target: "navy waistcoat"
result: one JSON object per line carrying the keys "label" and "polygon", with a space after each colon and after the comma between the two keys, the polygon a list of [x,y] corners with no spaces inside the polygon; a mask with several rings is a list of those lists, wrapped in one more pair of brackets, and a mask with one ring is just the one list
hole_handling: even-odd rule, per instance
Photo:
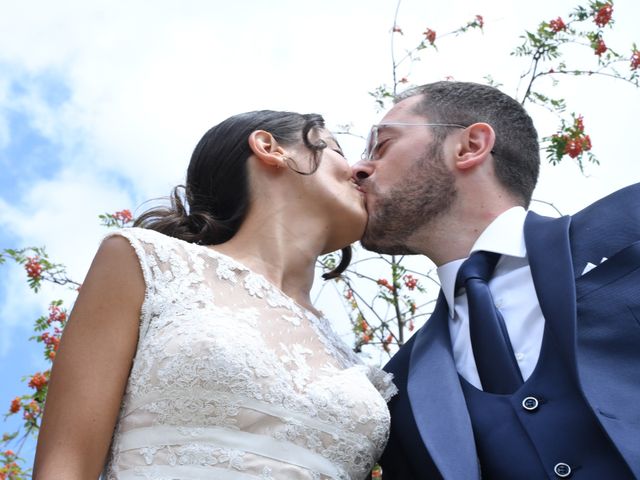
{"label": "navy waistcoat", "polygon": [[463,391],[472,423],[483,479],[555,479],[560,478],[583,479],[612,479],[621,480],[634,478],[627,465],[602,428],[581,394],[574,377],[566,366],[560,353],[561,346],[546,327],[537,366],[528,380],[513,394],[503,395],[488,393],[479,390],[460,377]]}

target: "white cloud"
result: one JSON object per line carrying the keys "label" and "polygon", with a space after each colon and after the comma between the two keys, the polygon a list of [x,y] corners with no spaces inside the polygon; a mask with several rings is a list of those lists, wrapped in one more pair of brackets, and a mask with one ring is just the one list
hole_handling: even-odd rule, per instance
{"label": "white cloud", "polygon": [[[68,265],[74,277],[83,277],[103,232],[96,219],[97,213],[136,206],[143,200],[167,194],[173,185],[182,181],[191,152],[202,132],[232,113],[261,108],[322,112],[330,124],[353,122],[354,132],[363,134],[379,117],[367,92],[391,79],[390,35],[395,5],[382,0],[326,1],[321,5],[290,1],[250,2],[122,2],[63,0],[56,2],[15,2],[5,5],[0,20],[0,62],[10,67],[7,78],[24,82],[25,94],[16,98],[7,95],[8,79],[0,80],[0,108],[14,107],[27,115],[36,130],[60,148],[60,170],[50,178],[33,178],[22,197],[0,203],[0,227],[12,231],[23,245],[47,245],[52,256]],[[515,92],[521,65],[508,55],[524,29],[534,30],[538,21],[567,13],[575,4],[571,2],[516,3],[508,1],[455,1],[443,8],[415,0],[402,2],[398,23],[406,34],[395,38],[398,59],[403,48],[413,48],[427,26],[442,34],[481,14],[485,17],[485,34],[474,31],[457,38],[443,39],[438,53],[426,53],[405,72],[413,82],[422,83],[451,75],[459,79],[481,80],[486,73],[505,83],[507,91]],[[640,106],[639,91],[630,87],[605,86],[590,79],[586,88],[578,86],[557,91],[570,97],[576,109],[584,112],[588,128],[593,127],[594,148],[604,166],[587,169],[591,177],[582,177],[570,163],[554,168],[545,167],[537,196],[558,203],[563,211],[572,212],[599,196],[634,180],[633,156],[625,147]],[[638,18],[638,4],[616,2],[618,38],[630,42],[636,30],[633,20]],[[68,89],[68,96],[62,104],[47,101],[46,78]],[[352,160],[358,157],[363,144],[353,138],[340,139]],[[536,112],[542,135],[554,127],[554,120]],[[0,145],[9,140],[7,122],[0,112]]]}
{"label": "white cloud", "polygon": [[106,176],[102,178],[84,171],[73,171],[68,169],[61,172],[53,179],[36,181],[33,186],[24,196],[17,205],[11,205],[0,199],[0,228],[9,231],[21,241],[23,246],[41,246],[46,245],[48,253],[54,262],[69,264],[72,277],[82,280],[105,229],[99,226],[98,214],[128,207],[131,203],[131,199],[117,183]]}

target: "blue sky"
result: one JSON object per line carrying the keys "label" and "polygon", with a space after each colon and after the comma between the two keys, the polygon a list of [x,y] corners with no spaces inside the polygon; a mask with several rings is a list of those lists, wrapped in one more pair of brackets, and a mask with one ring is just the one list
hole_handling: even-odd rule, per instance
{"label": "blue sky", "polygon": [[[0,20],[0,248],[46,245],[54,260],[68,265],[70,275],[81,282],[103,234],[96,215],[126,208],[136,209],[144,200],[166,195],[174,184],[181,183],[192,148],[205,130],[233,113],[262,108],[324,113],[330,127],[351,123],[354,133],[362,135],[379,118],[368,92],[391,80],[389,39],[396,2],[380,0],[306,2],[289,0],[232,2],[212,1],[169,2],[126,2],[63,0],[54,3],[38,0],[5,5]],[[506,92],[516,94],[519,75],[527,65],[508,55],[525,29],[535,29],[538,22],[566,14],[575,4],[569,1],[515,2],[504,0],[454,0],[447,3],[404,0],[398,21],[405,35],[396,37],[396,53],[415,45],[427,26],[439,32],[450,31],[481,13],[485,19],[485,31],[439,41],[439,52],[425,52],[421,60],[398,71],[416,84],[450,77],[481,82],[487,73],[503,85]],[[589,167],[584,177],[570,161],[556,168],[544,167],[536,197],[553,202],[568,214],[609,192],[640,179],[635,149],[637,114],[640,109],[640,91],[628,85],[595,78],[587,82],[579,79],[552,88],[554,95],[567,97],[570,111],[582,112],[602,167]],[[0,267],[0,413],[6,410],[12,397],[27,390],[19,378],[45,367],[38,346],[28,340],[34,319],[45,312],[48,301],[61,297],[72,303],[74,293],[49,286],[36,296],[26,288],[24,270],[7,264]],[[617,26],[607,43],[625,52],[637,35],[640,7],[635,0],[617,0],[614,9]],[[556,119],[535,108],[532,112],[542,135],[551,133]],[[340,139],[353,161],[359,157],[363,142],[354,136]],[[336,325],[348,331],[342,313],[335,309]],[[333,312],[330,299],[320,299],[322,309]]]}

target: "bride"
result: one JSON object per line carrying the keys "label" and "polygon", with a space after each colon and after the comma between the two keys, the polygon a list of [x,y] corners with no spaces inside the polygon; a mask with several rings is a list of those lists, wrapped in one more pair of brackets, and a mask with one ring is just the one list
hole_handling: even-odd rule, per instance
{"label": "bride", "polygon": [[336,140],[325,128],[322,116],[258,110],[232,117],[209,130],[196,146],[188,170],[185,188],[175,188],[170,207],[153,209],[140,216],[135,227],[112,233],[100,246],[83,285],[62,340],[53,369],[36,455],[33,479],[86,479],[90,478],[123,479],[365,479],[387,441],[389,422],[386,401],[395,391],[387,373],[363,365],[331,329],[325,317],[312,306],[309,297],[317,255],[343,248],[343,262],[330,276],[336,276],[347,266],[351,251],[344,247],[362,236],[367,218],[362,195],[351,179],[351,171]]}

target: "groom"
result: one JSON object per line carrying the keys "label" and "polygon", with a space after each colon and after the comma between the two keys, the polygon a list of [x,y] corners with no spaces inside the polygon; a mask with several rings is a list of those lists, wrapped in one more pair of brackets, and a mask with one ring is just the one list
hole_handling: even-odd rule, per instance
{"label": "groom", "polygon": [[394,374],[399,393],[389,403],[392,419],[391,436],[382,460],[384,480],[444,479],[627,479],[640,477],[640,183],[606,197],[572,217],[548,218],[526,211],[539,173],[539,149],[535,127],[520,104],[492,87],[460,82],[437,82],[412,89],[401,95],[379,125],[373,126],[362,161],[354,167],[354,178],[366,196],[369,221],[362,243],[369,250],[392,254],[424,254],[436,263],[442,288],[434,311],[428,322],[402,347],[385,368]]}

